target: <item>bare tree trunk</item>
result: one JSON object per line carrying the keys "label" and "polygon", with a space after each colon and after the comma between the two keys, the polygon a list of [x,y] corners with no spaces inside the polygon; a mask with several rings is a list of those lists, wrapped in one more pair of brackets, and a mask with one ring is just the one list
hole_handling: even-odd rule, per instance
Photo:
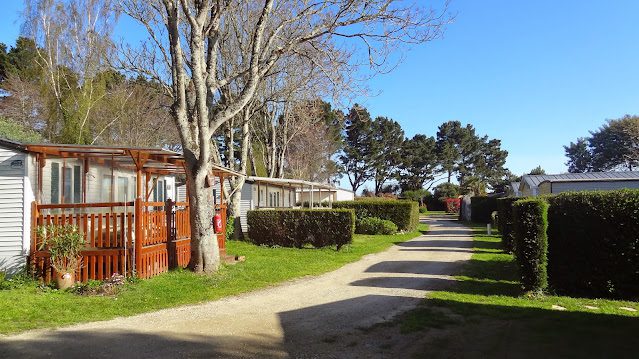
{"label": "bare tree trunk", "polygon": [[187,171],[189,194],[191,233],[192,239],[197,239],[191,241],[191,257],[189,267],[196,272],[213,273],[220,267],[219,250],[214,230],[211,224],[214,213],[214,201],[213,194],[210,188],[206,188],[203,183],[198,183],[197,176],[193,176]]}

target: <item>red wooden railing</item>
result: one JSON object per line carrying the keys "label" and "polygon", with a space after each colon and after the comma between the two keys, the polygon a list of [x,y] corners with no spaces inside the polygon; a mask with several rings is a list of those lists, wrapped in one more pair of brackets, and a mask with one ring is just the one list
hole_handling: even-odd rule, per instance
{"label": "red wooden railing", "polygon": [[[48,251],[41,247],[41,241],[36,230],[39,226],[49,224],[69,224],[77,226],[85,238],[86,247],[82,252],[81,266],[76,270],[76,279],[83,281],[91,279],[102,280],[108,278],[115,273],[132,275],[134,266],[138,277],[147,278],[165,272],[170,268],[187,266],[191,256],[191,242],[190,211],[188,203],[158,202],[145,202],[139,199],[134,202],[118,202],[87,204],[73,204],[39,205],[34,201],[32,208],[32,239],[30,260],[37,276],[48,282],[52,279],[54,274],[50,264]],[[226,254],[225,243],[226,205],[217,207],[223,218],[223,230],[217,237],[221,256]]]}
{"label": "red wooden railing", "polygon": [[[41,205],[33,204],[32,213],[32,247],[31,261],[36,274],[48,283],[53,276],[53,270],[50,265],[49,254],[46,248],[42,248],[42,242],[38,235],[36,230],[39,226],[52,224],[56,225],[68,224],[77,226],[84,237],[86,248],[82,252],[82,266],[76,270],[76,279],[84,281],[91,279],[103,280],[115,273],[128,273],[132,268],[132,261],[133,213],[123,210],[119,213],[104,210],[112,207],[133,208],[133,203],[116,202],[118,203],[97,203],[89,205],[83,204],[76,207],[69,205]],[[79,213],[79,209],[84,213]],[[67,213],[72,211],[77,213]]]}

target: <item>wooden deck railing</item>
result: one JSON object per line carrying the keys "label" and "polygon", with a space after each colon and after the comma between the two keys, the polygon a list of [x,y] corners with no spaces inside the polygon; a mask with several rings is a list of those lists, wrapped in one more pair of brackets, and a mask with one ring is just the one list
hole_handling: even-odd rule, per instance
{"label": "wooden deck railing", "polygon": [[[76,270],[76,278],[84,282],[90,279],[102,280],[108,278],[115,273],[132,275],[135,268],[137,277],[146,278],[165,272],[170,268],[187,266],[191,256],[191,244],[190,209],[188,203],[162,202],[145,202],[139,199],[134,202],[113,202],[109,203],[40,205],[34,202],[32,206],[32,234],[30,261],[36,275],[48,283],[53,277],[54,273],[50,264],[48,251],[44,248],[36,230],[39,226],[50,224],[69,224],[77,226],[85,238],[86,246],[82,253],[81,267]],[[225,245],[226,205],[216,207],[223,217],[223,230],[217,237],[221,255],[226,255]]]}

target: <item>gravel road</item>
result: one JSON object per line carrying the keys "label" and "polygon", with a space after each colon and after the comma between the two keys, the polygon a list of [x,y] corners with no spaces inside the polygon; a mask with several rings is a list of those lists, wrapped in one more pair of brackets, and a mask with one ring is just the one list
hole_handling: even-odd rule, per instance
{"label": "gravel road", "polygon": [[187,306],[105,321],[88,323],[52,330],[38,330],[0,338],[0,357],[131,358],[390,358],[402,353],[411,344],[394,335],[371,329],[416,306],[429,291],[442,289],[454,282],[452,276],[462,263],[470,258],[472,245],[471,231],[455,221],[443,216],[426,219],[431,228],[428,234],[394,246],[384,252],[367,256],[356,262],[324,275],[296,280],[274,287],[199,305]]}

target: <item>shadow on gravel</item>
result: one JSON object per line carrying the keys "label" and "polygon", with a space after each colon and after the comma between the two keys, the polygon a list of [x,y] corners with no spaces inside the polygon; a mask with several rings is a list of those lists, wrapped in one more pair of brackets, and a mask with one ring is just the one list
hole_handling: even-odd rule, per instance
{"label": "shadow on gravel", "polygon": [[179,334],[171,336],[161,333],[141,333],[122,330],[117,332],[110,331],[106,332],[66,331],[42,332],[40,338],[33,340],[11,341],[4,341],[0,337],[0,358],[137,358],[235,358],[258,357],[286,357],[279,344],[279,338],[272,338],[273,345],[264,345],[269,341],[267,337],[259,341],[246,341],[234,336],[221,336],[215,337],[189,334],[188,338],[178,338]]}
{"label": "shadow on gravel", "polygon": [[424,239],[426,240],[415,240],[404,242],[394,242],[397,246],[402,247],[416,247],[427,248],[431,247],[444,248],[471,248],[473,242],[469,240],[457,240],[453,239],[439,240]]}
{"label": "shadow on gravel", "polygon": [[351,282],[350,285],[368,287],[393,288],[423,290],[427,290],[431,291],[436,290],[441,290],[450,288],[456,281],[451,279],[433,278],[394,277],[372,277]]}
{"label": "shadow on gravel", "polygon": [[398,296],[374,295],[366,295],[358,297],[279,313],[280,323],[284,331],[284,347],[290,358],[357,358],[380,357],[388,357],[384,354],[389,348],[384,345],[384,338],[368,337],[362,337],[362,333],[366,333],[374,326],[391,321],[399,314],[415,307],[421,300],[417,298]]}
{"label": "shadow on gravel", "polygon": [[438,261],[385,261],[374,264],[364,271],[368,273],[406,273],[430,275],[447,275],[451,274],[451,269],[456,268],[461,263],[466,261],[450,261],[446,262]]}
{"label": "shadow on gravel", "polygon": [[468,253],[487,253],[491,254],[496,252],[492,251],[481,250],[463,249],[455,249],[433,248],[401,248],[403,249],[399,249],[399,251],[414,251],[435,252],[447,252]]}

